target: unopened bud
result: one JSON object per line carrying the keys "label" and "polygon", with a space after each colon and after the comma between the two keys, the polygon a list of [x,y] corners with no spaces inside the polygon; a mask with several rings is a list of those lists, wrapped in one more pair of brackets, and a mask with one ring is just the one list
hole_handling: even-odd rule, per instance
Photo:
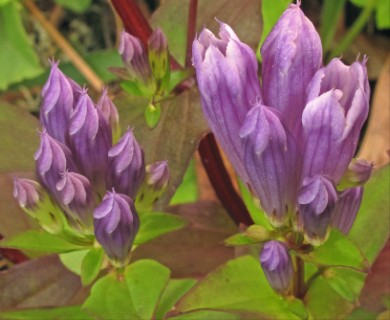
{"label": "unopened bud", "polygon": [[340,183],[338,187],[339,189],[343,189],[355,187],[360,186],[366,183],[369,179],[371,175],[373,167],[373,162],[369,162],[364,159],[354,158],[350,163],[347,170],[344,174]]}

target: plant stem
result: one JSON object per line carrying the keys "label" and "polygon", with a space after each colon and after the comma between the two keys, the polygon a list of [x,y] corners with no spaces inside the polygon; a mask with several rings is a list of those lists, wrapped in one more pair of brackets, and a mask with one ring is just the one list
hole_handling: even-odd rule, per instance
{"label": "plant stem", "polygon": [[241,197],[238,195],[233,186],[229,175],[225,167],[213,134],[210,133],[201,140],[198,150],[204,167],[211,183],[219,199],[228,212],[231,217],[236,224],[242,223],[248,226],[253,224],[253,221]]}
{"label": "plant stem", "polygon": [[293,288],[293,293],[296,298],[302,299],[305,291],[304,274],[304,262],[299,256],[295,255],[294,257],[295,261],[294,269]]}
{"label": "plant stem", "polygon": [[348,31],[341,41],[332,51],[329,56],[329,59],[339,56],[343,53],[361,31],[367,22],[371,14],[375,7],[378,0],[368,0],[368,2],[361,13],[358,18],[349,29]]}
{"label": "plant stem", "polygon": [[192,52],[192,45],[194,38],[195,40],[196,29],[197,9],[197,5],[198,1],[196,0],[190,0],[189,7],[188,21],[187,28],[187,39],[186,56],[186,60],[185,64],[187,68],[191,66]]}

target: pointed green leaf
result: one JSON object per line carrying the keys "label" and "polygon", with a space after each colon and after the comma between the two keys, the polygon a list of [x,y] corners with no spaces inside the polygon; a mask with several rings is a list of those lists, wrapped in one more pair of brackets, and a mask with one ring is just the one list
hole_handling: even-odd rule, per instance
{"label": "pointed green leaf", "polygon": [[144,95],[142,91],[139,87],[137,81],[127,80],[126,81],[122,81],[121,84],[122,89],[123,89],[127,92],[133,95],[139,96],[143,96]]}
{"label": "pointed green leaf", "polygon": [[174,205],[178,204],[194,202],[198,199],[198,194],[199,192],[194,160],[191,161],[186,171],[182,182],[177,189],[170,202],[170,205]]}
{"label": "pointed green leaf", "polygon": [[390,234],[390,214],[389,210],[390,206],[390,166],[388,165],[375,172],[365,186],[362,204],[352,228],[348,236],[357,244],[371,264],[378,255],[388,239]]}
{"label": "pointed green leaf", "polygon": [[103,262],[104,256],[105,256],[104,251],[102,247],[98,247],[100,248],[93,248],[90,250],[88,252],[85,256],[82,262],[81,269],[81,280],[83,285],[85,286],[90,284],[95,280],[99,273]]}
{"label": "pointed green leaf", "polygon": [[191,289],[197,281],[194,279],[173,279],[169,281],[169,282],[162,295],[157,309],[155,315],[155,319],[163,319],[167,312],[169,312],[177,301],[190,289]]}
{"label": "pointed green leaf", "polygon": [[82,250],[65,253],[59,254],[59,257],[64,266],[74,273],[78,275],[81,275],[81,270],[82,262],[85,256],[89,251],[88,249],[86,250]]}
{"label": "pointed green leaf", "polygon": [[215,311],[201,310],[202,311],[197,311],[191,312],[174,317],[168,319],[177,320],[197,320],[201,319],[214,320],[237,320],[241,319],[240,315],[224,312]]}
{"label": "pointed green leaf", "polygon": [[152,129],[155,128],[159,121],[161,114],[161,108],[159,103],[155,104],[149,103],[145,110],[144,114],[146,123],[147,123],[148,127]]}
{"label": "pointed green leaf", "polygon": [[335,229],[333,229],[330,234],[328,239],[323,245],[316,247],[310,252],[306,254],[300,253],[300,257],[306,261],[319,265],[330,266],[341,266],[353,268],[360,270],[365,270],[369,267],[368,262],[359,248],[354,242],[341,232]]}
{"label": "pointed green leaf", "polygon": [[300,318],[288,310],[288,303],[280,296],[275,293],[269,285],[257,260],[250,256],[244,256],[228,262],[209,274],[191,289],[183,298],[176,307],[179,312],[187,312],[202,309],[209,309],[217,311],[240,311],[255,312],[277,319],[298,319]]}
{"label": "pointed green leaf", "polygon": [[6,239],[0,241],[0,247],[7,248],[12,248],[26,250],[30,250],[42,252],[47,253],[63,253],[70,252],[78,250],[82,250],[86,248],[85,246],[80,246],[70,243],[63,239],[56,236],[43,231],[31,230]]}
{"label": "pointed green leaf", "polygon": [[6,89],[10,84],[15,83],[27,78],[33,78],[43,72],[43,70],[40,65],[38,58],[24,29],[20,13],[21,6],[18,1],[12,1],[0,7],[0,41],[1,45],[0,56],[0,90]]}
{"label": "pointed green leaf", "polygon": [[342,297],[352,303],[357,302],[361,291],[364,285],[364,281],[366,277],[366,274],[359,272],[355,270],[344,268],[328,268],[323,274],[323,276],[330,286]]}
{"label": "pointed green leaf", "polygon": [[180,217],[176,215],[166,213],[156,212],[146,213],[140,214],[140,228],[137,235],[134,243],[137,245],[147,242],[166,233],[174,231],[180,229],[186,225],[186,221]]}
{"label": "pointed green leaf", "polygon": [[156,309],[161,296],[169,280],[170,272],[166,267],[152,260],[140,260],[126,267],[123,275],[118,275],[111,273],[97,281],[91,289],[91,293],[83,306],[86,310],[102,319],[151,319]]}
{"label": "pointed green leaf", "polygon": [[170,80],[169,85],[167,91],[170,92],[178,85],[186,79],[194,75],[194,69],[192,68],[189,68],[180,70],[174,71],[173,70],[170,74]]}

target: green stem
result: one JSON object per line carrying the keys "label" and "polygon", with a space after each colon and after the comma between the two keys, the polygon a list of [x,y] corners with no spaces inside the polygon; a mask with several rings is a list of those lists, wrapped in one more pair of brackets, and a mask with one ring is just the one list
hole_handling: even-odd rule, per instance
{"label": "green stem", "polygon": [[333,49],[329,56],[329,59],[336,57],[341,55],[352,42],[355,38],[361,31],[366,24],[371,14],[375,7],[378,0],[368,0],[368,2],[361,13],[358,18],[350,28],[339,44]]}

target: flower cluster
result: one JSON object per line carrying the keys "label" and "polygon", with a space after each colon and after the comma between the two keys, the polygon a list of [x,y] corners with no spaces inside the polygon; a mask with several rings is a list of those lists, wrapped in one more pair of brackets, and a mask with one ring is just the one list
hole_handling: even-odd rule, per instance
{"label": "flower cluster", "polygon": [[[108,96],[106,88],[96,104],[92,101],[86,90],[64,75],[58,68],[58,63],[53,62],[49,78],[42,91],[42,104],[40,112],[40,120],[43,128],[40,134],[40,146],[35,154],[36,166],[36,173],[39,183],[30,180],[14,178],[14,196],[22,207],[41,224],[46,231],[64,236],[69,240],[74,241],[95,236],[113,262],[120,265],[127,262],[131,248],[139,227],[139,221],[134,202],[140,189],[147,193],[154,188],[161,192],[170,177],[166,162],[159,162],[152,166],[146,173],[144,153],[129,128],[114,145],[113,133],[119,133],[119,118],[117,109]],[[155,198],[149,197],[147,205],[151,205]]]}
{"label": "flower cluster", "polygon": [[[193,59],[204,113],[211,129],[241,178],[258,202],[275,228],[283,227],[304,235],[307,242],[318,246],[325,241],[331,224],[345,232],[349,231],[359,207],[363,192],[362,185],[370,175],[373,165],[363,160],[352,160],[357,147],[360,131],[368,115],[370,93],[365,59],[347,66],[339,59],[334,59],[326,66],[322,66],[322,50],[320,38],[313,25],[302,12],[299,4],[288,7],[266,39],[261,49],[262,63],[260,85],[256,56],[249,46],[242,42],[228,25],[220,22],[219,38],[205,28],[193,44]],[[287,248],[277,241],[265,245],[260,259],[266,272],[282,269],[291,270]],[[275,274],[268,277],[277,291],[284,291],[290,282],[283,277],[274,282]]]}

